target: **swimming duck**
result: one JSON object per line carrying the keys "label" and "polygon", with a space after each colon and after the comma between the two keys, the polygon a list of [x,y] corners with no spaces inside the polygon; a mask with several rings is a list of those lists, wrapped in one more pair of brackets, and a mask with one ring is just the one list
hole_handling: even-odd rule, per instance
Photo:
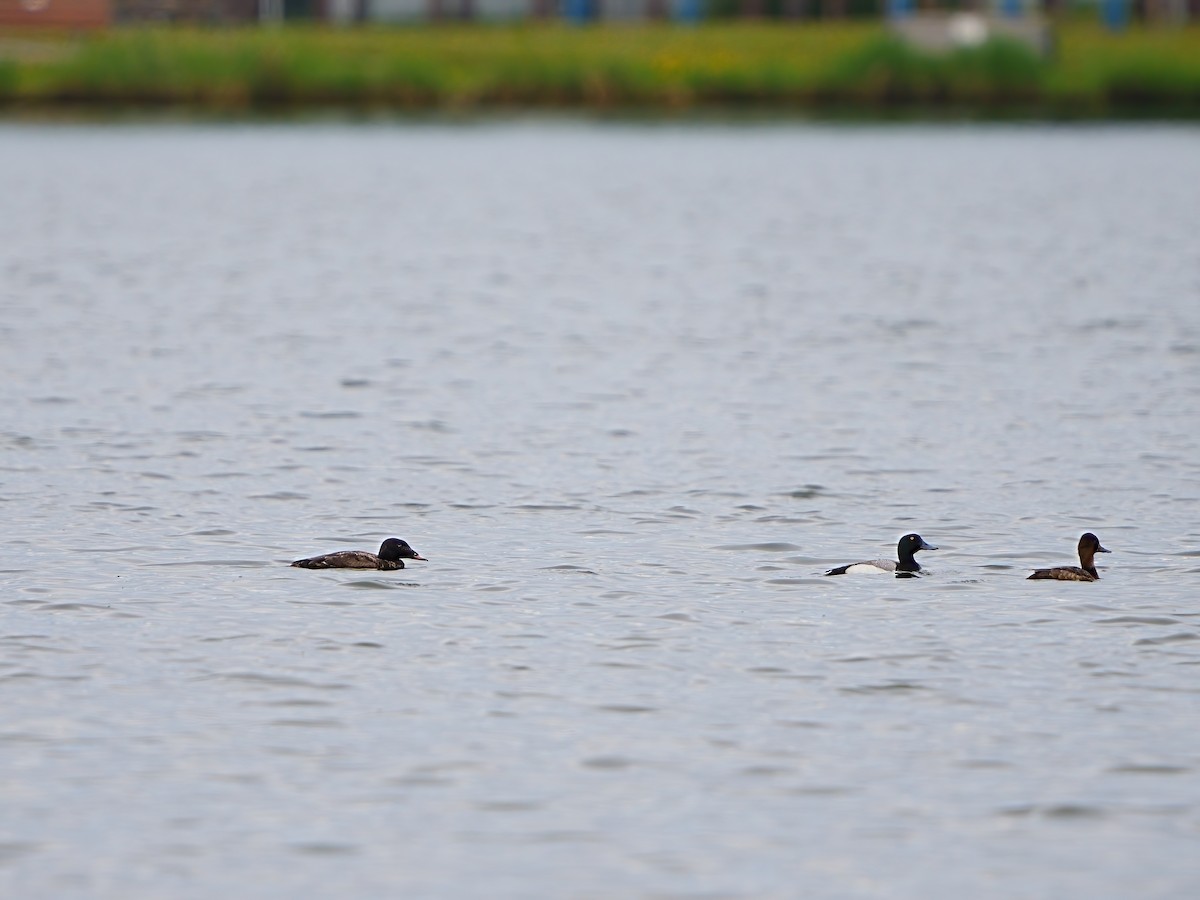
{"label": "swimming duck", "polygon": [[906,535],[899,540],[897,548],[898,561],[880,559],[849,564],[829,570],[825,573],[826,576],[856,573],[896,572],[898,577],[913,577],[922,569],[915,559],[915,553],[921,550],[937,550],[938,548],[930,545],[917,534],[913,533]]}
{"label": "swimming duck", "polygon": [[396,570],[405,568],[404,558],[425,561],[406,541],[396,538],[388,538],[381,544],[378,554],[357,550],[340,551],[310,558],[301,559],[291,562],[290,566],[310,569],[344,568],[357,569]]}
{"label": "swimming duck", "polygon": [[1094,553],[1110,553],[1111,551],[1101,546],[1097,537],[1089,532],[1082,535],[1078,543],[1078,553],[1081,566],[1065,566],[1035,570],[1026,580],[1044,579],[1091,582],[1099,580],[1099,576],[1094,564]]}

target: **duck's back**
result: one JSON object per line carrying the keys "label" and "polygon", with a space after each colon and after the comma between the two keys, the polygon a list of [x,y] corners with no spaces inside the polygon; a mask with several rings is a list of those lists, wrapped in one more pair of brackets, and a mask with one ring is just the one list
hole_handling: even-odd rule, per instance
{"label": "duck's back", "polygon": [[1098,576],[1080,567],[1072,566],[1065,566],[1035,570],[1026,580],[1055,580],[1088,582],[1099,581]]}
{"label": "duck's back", "polygon": [[372,553],[365,551],[341,551],[310,558],[293,561],[290,566],[311,569],[320,569],[337,568],[360,569],[391,570],[404,568],[403,561],[399,560],[394,561],[384,560]]}
{"label": "duck's back", "polygon": [[849,564],[829,570],[825,573],[826,576],[848,574],[876,574],[882,572],[895,572],[897,568],[897,562],[886,559],[879,559]]}

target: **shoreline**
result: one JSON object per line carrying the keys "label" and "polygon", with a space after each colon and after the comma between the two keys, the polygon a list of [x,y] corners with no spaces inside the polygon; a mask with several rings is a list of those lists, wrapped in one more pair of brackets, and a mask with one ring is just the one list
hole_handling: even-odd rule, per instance
{"label": "shoreline", "polygon": [[1048,60],[1003,39],[938,55],[922,53],[898,41],[875,20],[801,25],[713,23],[690,27],[648,24],[582,28],[537,24],[334,29],[304,26],[205,29],[121,27],[86,35],[8,35],[0,40],[0,115],[142,111],[244,116],[339,112],[366,115],[521,113],[657,116],[752,114],[842,119],[1155,120],[1200,120],[1200,28],[1138,28],[1114,36],[1093,23],[1066,21],[1055,25],[1055,51]]}

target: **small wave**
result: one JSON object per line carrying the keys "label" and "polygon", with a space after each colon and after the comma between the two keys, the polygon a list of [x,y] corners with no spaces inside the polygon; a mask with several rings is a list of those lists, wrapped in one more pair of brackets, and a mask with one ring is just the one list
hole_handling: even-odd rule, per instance
{"label": "small wave", "polygon": [[304,418],[323,420],[356,419],[362,417],[362,414],[356,411],[344,410],[336,410],[338,411],[318,412],[301,411],[299,415]]}
{"label": "small wave", "polygon": [[800,546],[785,542],[762,542],[758,543],[717,545],[714,550],[738,552],[745,551],[776,552],[791,552],[801,550]]}

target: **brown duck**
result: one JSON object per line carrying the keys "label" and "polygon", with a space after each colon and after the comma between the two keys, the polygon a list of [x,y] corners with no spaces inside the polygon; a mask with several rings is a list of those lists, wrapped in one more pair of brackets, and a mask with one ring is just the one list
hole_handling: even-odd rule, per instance
{"label": "brown duck", "polygon": [[311,569],[348,568],[355,569],[394,570],[405,569],[404,558],[427,561],[424,557],[420,556],[406,541],[396,538],[388,538],[381,544],[378,554],[360,550],[340,551],[314,557],[301,559],[291,562],[290,566]]}
{"label": "brown duck", "polygon": [[1099,576],[1094,564],[1095,553],[1111,553],[1108,549],[1104,548],[1092,532],[1082,534],[1078,544],[1078,551],[1080,566],[1065,566],[1035,570],[1026,580],[1044,579],[1091,582],[1099,580]]}

